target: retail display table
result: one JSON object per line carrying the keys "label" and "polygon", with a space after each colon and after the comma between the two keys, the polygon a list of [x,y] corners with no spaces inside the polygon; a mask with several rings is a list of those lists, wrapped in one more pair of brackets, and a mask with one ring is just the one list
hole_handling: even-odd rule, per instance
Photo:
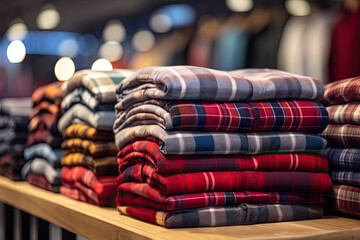
{"label": "retail display table", "polygon": [[134,219],[130,217],[120,215],[114,208],[102,208],[85,203],[73,200],[60,194],[52,193],[30,185],[26,182],[13,182],[5,178],[0,176],[0,201],[57,225],[70,231],[89,239],[167,239],[190,239],[194,240],[199,239],[274,239],[337,239],[360,239],[360,220],[329,215],[321,219],[313,220],[238,226],[197,228],[168,229]]}

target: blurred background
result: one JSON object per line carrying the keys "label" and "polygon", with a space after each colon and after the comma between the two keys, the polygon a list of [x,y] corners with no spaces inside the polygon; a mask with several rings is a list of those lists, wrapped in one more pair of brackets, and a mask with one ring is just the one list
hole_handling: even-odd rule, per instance
{"label": "blurred background", "polygon": [[162,0],[0,0],[0,97],[28,97],[38,86],[69,79],[79,69],[108,70],[115,68],[127,68],[136,69],[154,65],[193,65],[223,70],[231,70],[245,68],[274,68],[318,78],[325,83],[341,79],[360,75],[360,0],[208,0],[186,1]]}

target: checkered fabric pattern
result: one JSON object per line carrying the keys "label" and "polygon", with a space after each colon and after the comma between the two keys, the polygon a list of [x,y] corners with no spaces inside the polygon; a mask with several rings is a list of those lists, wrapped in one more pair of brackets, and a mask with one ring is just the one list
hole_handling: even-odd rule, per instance
{"label": "checkered fabric pattern", "polygon": [[61,165],[70,167],[75,166],[83,166],[93,171],[96,176],[100,176],[105,175],[109,176],[112,175],[118,175],[118,167],[116,157],[114,156],[95,158],[91,156],[86,155],[79,153],[71,153],[62,158],[61,161]]}
{"label": "checkered fabric pattern", "polygon": [[62,140],[61,136],[55,136],[48,130],[44,129],[42,130],[38,130],[32,133],[28,136],[27,142],[27,146],[31,146],[40,143],[46,143],[50,145],[51,147],[55,148],[59,148],[60,144]]}
{"label": "checkered fabric pattern", "polygon": [[77,182],[81,183],[88,188],[93,190],[96,194],[102,197],[116,197],[116,192],[117,184],[115,176],[108,176],[96,177],[93,172],[83,167],[74,167],[70,168],[66,167],[62,167],[61,171],[63,182],[64,184],[73,185]]}
{"label": "checkered fabric pattern", "polygon": [[346,170],[335,170],[330,172],[330,176],[334,184],[341,185],[348,185],[358,187],[360,187],[360,171]]}
{"label": "checkered fabric pattern", "polygon": [[333,212],[341,213],[352,216],[359,217],[360,217],[360,188],[355,187],[351,186],[341,185],[333,185],[332,192],[331,190],[328,194],[327,209]]}
{"label": "checkered fabric pattern", "polygon": [[116,84],[120,83],[124,78],[130,76],[134,72],[130,70],[114,70],[110,72],[106,72],[86,70],[82,70],[75,73],[72,78],[67,81],[62,85],[61,89],[64,95],[66,95],[75,89],[83,87],[87,89],[94,96],[97,101],[101,103],[110,102],[116,102],[116,94],[115,96],[116,88]]}
{"label": "checkered fabric pattern", "polygon": [[93,112],[85,106],[81,104],[76,104],[63,114],[63,116],[59,119],[58,126],[59,131],[63,131],[72,124],[74,119],[79,119],[92,127],[100,130],[111,131],[116,117],[114,111],[105,111]]}
{"label": "checkered fabric pattern", "polygon": [[360,142],[360,125],[355,125],[347,124],[343,125],[337,124],[329,124],[326,128],[320,135],[325,138],[327,139],[328,143],[329,146],[334,147],[353,148],[352,147],[356,148],[359,146]]}
{"label": "checkered fabric pattern", "polygon": [[154,166],[147,163],[140,163],[129,167],[119,174],[118,181],[119,184],[127,182],[145,182],[159,189],[163,194],[167,196],[186,193],[197,192],[220,191],[263,191],[288,192],[325,193],[331,189],[331,180],[328,174],[324,173],[294,172],[287,172],[273,171],[269,172],[255,171],[240,171],[206,172],[185,173],[169,175],[160,174],[155,172]]}
{"label": "checkered fabric pattern", "polygon": [[242,225],[276,222],[314,219],[315,218],[321,218],[323,215],[323,208],[319,206],[303,205],[269,204],[244,204],[244,203],[237,206],[215,207],[208,207],[204,208],[180,210],[167,212],[165,211],[159,211],[155,209],[141,206],[118,206],[117,209],[122,214],[131,216],[142,220],[169,228],[192,227],[206,227],[217,226]]}
{"label": "checkered fabric pattern", "polygon": [[95,128],[93,128],[87,125],[81,124],[73,124],[68,127],[62,132],[62,136],[65,138],[79,138],[91,140],[96,140],[98,141],[103,140],[110,141],[114,139],[114,133],[110,132],[101,131]]}
{"label": "checkered fabric pattern", "polygon": [[94,141],[83,139],[76,138],[72,138],[70,139],[66,139],[61,143],[61,147],[63,151],[64,155],[66,155],[70,153],[81,153],[95,157],[106,156],[115,156],[117,152],[116,145],[112,142]]}
{"label": "checkered fabric pattern", "polygon": [[131,182],[120,184],[118,188],[117,205],[122,206],[130,205],[147,206],[162,210],[174,210],[205,207],[212,206],[231,206],[238,205],[242,203],[261,203],[274,204],[278,203],[285,204],[321,204],[325,202],[325,194],[280,192],[252,192],[248,191],[240,192],[211,192],[195,193],[169,196],[165,196],[157,189],[146,183],[140,183]]}
{"label": "checkered fabric pattern", "polygon": [[118,156],[119,172],[130,166],[140,162],[149,162],[153,164],[157,173],[164,173],[168,174],[172,173],[191,172],[238,170],[284,171],[301,171],[324,172],[328,172],[328,161],[326,157],[316,154],[294,153],[276,153],[257,155],[208,155],[204,156],[188,155],[165,155],[160,151],[160,147],[158,143],[146,140],[136,141],[126,146],[119,151]]}
{"label": "checkered fabric pattern", "polygon": [[154,137],[162,141],[160,150],[165,154],[194,155],[199,155],[203,154],[207,155],[226,154],[257,154],[269,152],[318,152],[326,147],[327,143],[325,139],[316,135],[303,133],[291,132],[283,132],[245,133],[196,132],[176,131],[167,131],[156,125],[143,126],[138,126],[124,129],[115,135],[115,142],[118,149],[121,149],[132,141],[139,138]]}
{"label": "checkered fabric pattern", "polygon": [[63,82],[59,81],[57,82],[40,87],[35,90],[32,95],[32,99],[33,107],[37,106],[39,104],[44,101],[60,106],[63,96],[61,89]]}
{"label": "checkered fabric pattern", "polygon": [[42,158],[47,160],[52,166],[56,167],[60,166],[60,159],[61,159],[63,155],[61,150],[59,149],[52,149],[48,144],[42,143],[38,143],[40,144],[33,145],[29,147],[24,150],[24,157],[26,161],[30,161],[34,159],[35,158]]}
{"label": "checkered fabric pattern", "polygon": [[326,107],[327,110],[329,114],[329,121],[330,123],[339,124],[345,124],[343,123],[350,124],[355,124],[359,125],[360,123],[360,105],[357,103],[352,103],[354,102],[350,103],[349,103],[341,105],[334,105]]}
{"label": "checkered fabric pattern", "polygon": [[324,106],[320,103],[308,101],[276,101],[254,102],[243,103],[239,102],[225,103],[178,101],[149,100],[132,106],[122,112],[118,112],[114,127],[115,133],[127,127],[137,125],[148,125],[157,124],[167,130],[217,131],[224,132],[249,132],[274,131],[322,132],[328,123],[328,114]]}
{"label": "checkered fabric pattern", "polygon": [[95,98],[87,89],[82,87],[83,88],[77,88],[68,93],[64,98],[61,104],[63,111],[67,111],[69,109],[74,105],[80,103],[84,105],[90,109],[94,112],[99,111],[113,111],[115,103],[114,102],[108,103],[99,103]]}
{"label": "checkered fabric pattern", "polygon": [[277,99],[294,99],[313,100],[321,98],[324,92],[324,88],[322,84],[319,80],[277,70],[263,69],[247,69],[227,72],[192,66],[173,66],[171,67],[150,67],[142,69],[131,76],[123,80],[117,87],[117,97],[118,101],[116,108],[120,110],[126,109],[133,104],[151,99],[180,100],[221,101],[253,101]]}
{"label": "checkered fabric pattern", "polygon": [[46,129],[52,132],[54,136],[55,135],[59,135],[58,126],[57,128],[58,121],[58,117],[54,115],[47,113],[42,113],[44,114],[34,116],[31,120],[28,126],[29,133],[30,132],[34,132],[37,130]]}
{"label": "checkered fabric pattern", "polygon": [[59,186],[55,185],[51,185],[43,175],[41,175],[34,173],[30,172],[27,176],[26,181],[35,186],[49,191],[58,193],[59,191]]}
{"label": "checkered fabric pattern", "polygon": [[327,106],[328,105],[339,104],[345,103],[351,101],[356,101],[360,100],[360,77],[353,77],[355,78],[343,79],[345,80],[336,81],[325,86],[325,91],[324,95],[319,101],[323,104]]}
{"label": "checkered fabric pattern", "polygon": [[62,112],[61,108],[58,106],[54,104],[44,101],[42,102],[36,106],[34,108],[30,116],[30,119],[34,118],[36,116],[46,113],[56,116],[59,118],[61,116]]}
{"label": "checkered fabric pattern", "polygon": [[322,155],[326,156],[328,158],[329,164],[331,167],[336,168],[340,168],[351,169],[359,171],[360,169],[360,149],[356,148],[328,148],[322,151]]}

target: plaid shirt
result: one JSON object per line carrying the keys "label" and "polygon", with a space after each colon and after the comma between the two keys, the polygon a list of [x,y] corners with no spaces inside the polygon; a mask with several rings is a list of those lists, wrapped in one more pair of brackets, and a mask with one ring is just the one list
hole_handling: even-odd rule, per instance
{"label": "plaid shirt", "polygon": [[79,71],[74,74],[73,77],[64,83],[61,88],[65,96],[70,92],[77,88],[85,87],[94,97],[97,101],[101,103],[108,102],[116,102],[116,94],[115,96],[116,88],[116,84],[120,83],[125,77],[127,77],[134,72],[130,70],[122,70],[118,69],[110,72],[105,72],[86,70]]}
{"label": "plaid shirt", "polygon": [[97,129],[102,130],[111,131],[115,120],[116,119],[114,111],[109,111],[93,112],[88,108],[81,104],[76,104],[63,114],[58,123],[58,127],[59,131],[63,131],[73,123],[73,119],[79,119],[91,126]]}
{"label": "plaid shirt", "polygon": [[323,137],[327,139],[328,143],[329,146],[336,147],[352,148],[352,147],[356,148],[359,146],[360,142],[360,126],[358,125],[353,125],[347,124],[343,125],[329,124],[325,130],[320,134]]}
{"label": "plaid shirt", "polygon": [[357,170],[360,170],[360,149],[356,148],[327,148],[322,151],[322,155],[326,156],[328,158],[329,164],[331,167],[338,168],[345,168]]}
{"label": "plaid shirt", "polygon": [[40,130],[45,129],[50,130],[54,135],[58,135],[59,133],[57,125],[58,123],[58,117],[48,113],[42,113],[41,115],[37,115],[32,118],[28,126],[28,127],[29,132],[35,132],[36,130]]}
{"label": "plaid shirt", "polygon": [[72,153],[65,156],[65,157],[61,159],[61,165],[64,166],[83,166],[93,171],[96,176],[113,175],[118,175],[118,167],[116,157],[112,156],[99,158],[94,158],[91,156],[86,155],[79,153]]}
{"label": "plaid shirt", "polygon": [[102,197],[114,197],[115,199],[117,184],[115,176],[108,176],[96,177],[93,172],[83,167],[74,167],[70,168],[66,167],[62,167],[61,172],[64,185],[65,184],[73,185],[78,182],[91,189],[98,195]]}
{"label": "plaid shirt", "polygon": [[118,181],[119,184],[127,182],[147,182],[152,186],[159,189],[164,195],[168,196],[178,194],[197,192],[220,191],[241,191],[245,190],[254,191],[296,192],[317,193],[323,193],[329,191],[331,187],[331,180],[328,174],[324,173],[294,172],[278,172],[274,171],[270,172],[252,171],[203,172],[187,173],[168,175],[160,174],[156,173],[153,166],[147,163],[142,164],[140,163],[127,168],[119,174]]}
{"label": "plaid shirt", "polygon": [[53,149],[47,144],[43,143],[39,143],[39,144],[34,145],[24,149],[24,157],[26,161],[29,161],[39,157],[40,158],[46,159],[52,166],[57,167],[59,166],[60,160],[63,155],[61,150],[59,149]]}
{"label": "plaid shirt", "polygon": [[340,104],[345,103],[351,101],[356,101],[360,100],[360,77],[353,77],[355,78],[351,78],[338,81],[325,85],[325,92],[323,98],[319,99],[321,100],[319,101],[325,105]]}
{"label": "plaid shirt", "polygon": [[303,220],[307,220],[317,218],[321,218],[323,215],[323,208],[319,206],[303,205],[269,204],[248,204],[244,203],[237,206],[215,207],[210,207],[195,209],[191,209],[172,211],[167,212],[161,211],[151,208],[140,206],[122,206],[116,207],[121,214],[132,216],[141,220],[156,224],[169,228],[192,227],[210,227],[219,226],[242,225],[276,222]]}
{"label": "plaid shirt", "polygon": [[173,101],[150,100],[133,106],[124,111],[119,113],[114,125],[115,132],[127,127],[137,125],[146,125],[157,124],[167,130],[217,131],[224,132],[248,132],[271,131],[288,131],[311,132],[322,132],[328,123],[328,114],[324,106],[317,102],[305,101],[278,101],[239,103],[217,103]]}
{"label": "plaid shirt", "polygon": [[67,94],[63,100],[61,104],[63,111],[67,111],[72,106],[78,103],[80,103],[84,105],[90,109],[94,112],[99,111],[113,111],[115,103],[99,103],[91,93],[85,88],[77,88]]}
{"label": "plaid shirt", "polygon": [[55,105],[60,106],[63,96],[63,95],[60,88],[63,83],[64,82],[59,81],[57,82],[40,87],[35,90],[32,95],[32,99],[33,107],[37,106],[39,104],[44,101],[55,104]]}
{"label": "plaid shirt", "polygon": [[360,187],[360,171],[346,170],[335,170],[337,171],[332,171],[330,172],[330,176],[334,184],[343,185],[348,185],[358,187]]}
{"label": "plaid shirt", "polygon": [[55,185],[51,185],[44,176],[34,173],[29,173],[27,176],[26,181],[35,186],[49,191],[58,193],[59,191],[59,186]]}
{"label": "plaid shirt", "polygon": [[263,133],[224,133],[202,132],[175,132],[167,131],[156,125],[150,125],[148,126],[139,126],[123,129],[115,135],[116,146],[121,149],[132,141],[138,138],[154,137],[162,141],[160,150],[165,154],[193,155],[202,154],[206,155],[227,154],[258,154],[268,152],[317,152],[326,147],[326,140],[316,135],[301,133],[285,132],[281,133],[271,133],[267,132]]}
{"label": "plaid shirt", "polygon": [[48,113],[52,115],[57,116],[58,118],[61,116],[62,112],[61,108],[59,106],[52,104],[48,102],[42,102],[35,107],[34,108],[30,116],[30,119],[34,118],[36,116],[40,115],[44,113]]}
{"label": "plaid shirt", "polygon": [[359,115],[360,109],[360,105],[357,103],[346,103],[348,104],[338,105],[334,105],[326,107],[327,110],[329,114],[329,122],[331,123],[340,124],[344,123],[351,124],[360,124],[360,119]]}
{"label": "plaid shirt", "polygon": [[171,67],[150,67],[140,70],[136,73],[122,81],[117,88],[117,96],[118,102],[116,109],[123,110],[135,103],[151,99],[182,100],[219,101],[253,101],[277,99],[295,99],[312,100],[322,98],[324,91],[324,87],[320,81],[312,78],[289,73],[277,70],[263,69],[247,69],[228,72],[190,66],[175,66]]}
{"label": "plaid shirt", "polygon": [[360,217],[360,188],[355,187],[351,186],[341,185],[333,185],[332,191],[328,193],[327,209],[333,212],[343,213],[344,214],[357,217]]}
{"label": "plaid shirt", "polygon": [[44,159],[39,158],[35,158],[34,160],[26,162],[21,171],[22,179],[26,179],[27,175],[31,172],[44,176],[47,180],[48,183],[52,185],[60,185],[61,181],[61,174],[60,169],[55,169],[49,162]]}
{"label": "plaid shirt", "polygon": [[76,138],[71,138],[73,139],[66,139],[61,143],[61,147],[63,151],[64,155],[66,155],[70,153],[78,153],[76,152],[82,153],[96,157],[105,156],[115,156],[117,152],[116,145],[112,142],[94,141]]}
{"label": "plaid shirt", "polygon": [[261,203],[274,204],[278,203],[285,204],[320,204],[325,202],[325,194],[297,193],[271,192],[251,192],[247,191],[243,192],[209,192],[186,194],[165,197],[158,189],[152,187],[146,183],[138,183],[131,182],[118,185],[117,205],[130,205],[147,206],[162,210],[174,210],[192,208],[196,208],[212,206],[231,206],[238,205],[242,203]]}
{"label": "plaid shirt", "polygon": [[100,130],[93,128],[87,125],[79,124],[73,124],[68,127],[62,132],[62,136],[65,138],[79,138],[93,140],[105,140],[109,141],[114,139],[114,134],[111,132],[100,131]]}
{"label": "plaid shirt", "polygon": [[247,170],[278,171],[303,171],[324,172],[328,172],[328,161],[326,157],[314,154],[292,153],[253,155],[238,155],[198,156],[164,155],[159,149],[159,144],[151,141],[137,141],[128,145],[119,151],[118,158],[119,170],[122,171],[129,166],[141,162],[149,162],[153,164],[157,173],[170,173],[193,172],[206,171]]}
{"label": "plaid shirt", "polygon": [[27,142],[27,146],[31,146],[40,143],[46,143],[50,145],[50,146],[54,148],[58,148],[59,147],[62,140],[61,136],[55,136],[48,130],[44,130],[46,129],[42,130],[38,130],[32,133],[28,136]]}
{"label": "plaid shirt", "polygon": [[60,187],[60,193],[70,198],[80,201],[87,202],[94,205],[103,206],[110,206],[114,207],[116,205],[115,203],[115,199],[112,197],[101,197],[94,192],[93,190],[88,188],[82,184],[78,182],[76,182],[72,185],[65,184]]}

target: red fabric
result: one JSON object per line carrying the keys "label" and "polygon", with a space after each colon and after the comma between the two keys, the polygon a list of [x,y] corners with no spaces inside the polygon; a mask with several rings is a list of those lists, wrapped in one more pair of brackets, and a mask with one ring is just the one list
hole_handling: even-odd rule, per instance
{"label": "red fabric", "polygon": [[58,186],[54,186],[50,184],[44,176],[30,172],[27,176],[27,181],[31,184],[40,188],[50,191],[55,192],[59,192]]}
{"label": "red fabric", "polygon": [[170,196],[166,197],[157,189],[146,183],[137,183],[131,182],[118,185],[117,205],[137,205],[150,206],[162,210],[172,210],[192,208],[198,208],[210,206],[225,206],[237,205],[241,203],[269,203],[274,204],[278,203],[287,204],[320,204],[325,202],[325,194],[297,193],[260,192],[251,192],[247,191],[243,192],[208,192],[188,194]]}
{"label": "red fabric", "polygon": [[330,190],[332,183],[328,174],[324,173],[294,172],[268,172],[252,171],[206,172],[202,172],[168,175],[164,175],[156,173],[154,167],[150,164],[146,163],[144,164],[140,163],[127,168],[119,175],[118,180],[119,184],[127,182],[147,182],[152,186],[157,188],[166,196],[185,193],[215,191],[241,191],[245,190],[254,191],[297,192],[316,193],[324,193]]}
{"label": "red fabric", "polygon": [[80,183],[77,182],[73,185],[71,185],[65,184],[60,187],[60,193],[70,198],[81,201],[90,203],[95,205],[102,206],[115,206],[115,199],[113,198],[104,198],[99,196],[92,190],[88,188]]}
{"label": "red fabric", "polygon": [[83,167],[74,167],[70,168],[66,167],[61,168],[62,179],[64,184],[73,185],[78,182],[93,190],[95,193],[101,197],[116,197],[116,192],[117,184],[115,176],[106,176],[96,177],[93,172]]}
{"label": "red fabric", "polygon": [[208,171],[240,170],[285,171],[301,171],[324,172],[328,172],[328,163],[327,158],[319,155],[313,154],[290,153],[286,154],[242,155],[195,156],[177,155],[164,155],[159,149],[159,144],[148,140],[134,142],[126,146],[118,152],[118,156],[119,172],[123,171],[128,166],[141,162],[147,161],[153,164],[157,173],[178,173],[185,172]]}
{"label": "red fabric", "polygon": [[345,12],[340,20],[334,27],[331,39],[331,45],[329,65],[329,72],[330,82],[351,77],[360,76],[360,10],[360,6],[355,12]]}

